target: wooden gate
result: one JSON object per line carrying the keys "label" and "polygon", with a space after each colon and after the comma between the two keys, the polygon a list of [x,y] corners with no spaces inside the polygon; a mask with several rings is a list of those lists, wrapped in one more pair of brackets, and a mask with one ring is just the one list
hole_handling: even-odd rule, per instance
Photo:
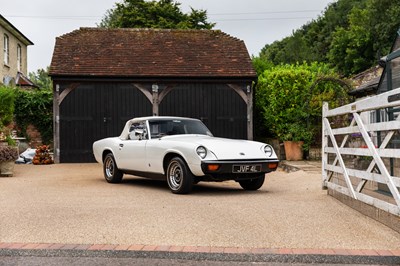
{"label": "wooden gate", "polygon": [[[323,112],[322,174],[323,180],[323,187],[330,189],[400,217],[400,195],[399,191],[400,183],[400,169],[398,165],[400,157],[400,150],[398,142],[400,129],[400,88],[376,96],[352,103],[329,111],[328,103],[324,103]],[[354,162],[365,160],[367,163],[364,168]],[[387,119],[376,119],[383,122],[373,121],[377,114]]]}

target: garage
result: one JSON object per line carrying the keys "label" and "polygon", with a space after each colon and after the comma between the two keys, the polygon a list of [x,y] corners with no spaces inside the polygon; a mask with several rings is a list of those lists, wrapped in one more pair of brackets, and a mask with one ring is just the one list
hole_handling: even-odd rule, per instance
{"label": "garage", "polygon": [[57,38],[50,69],[50,75],[53,81],[54,103],[54,156],[56,162],[63,163],[94,162],[92,151],[92,143],[98,139],[119,135],[126,121],[133,117],[157,115],[167,115],[191,117],[201,119],[216,136],[243,139],[253,139],[252,105],[253,93],[252,85],[257,78],[244,42],[220,31],[208,30],[175,30],[82,28]]}

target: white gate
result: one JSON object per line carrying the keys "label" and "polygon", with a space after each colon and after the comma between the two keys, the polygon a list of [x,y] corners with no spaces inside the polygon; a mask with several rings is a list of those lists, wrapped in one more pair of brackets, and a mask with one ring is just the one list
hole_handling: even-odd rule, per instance
{"label": "white gate", "polygon": [[[329,110],[328,104],[324,102],[323,113],[322,169],[323,187],[328,188],[398,216],[400,216],[400,195],[399,191],[400,183],[400,166],[392,166],[399,163],[400,157],[400,151],[397,140],[400,130],[400,115],[394,114],[400,110],[400,88],[376,96],[352,103],[335,109]],[[386,110],[395,119],[391,121],[380,122],[368,121],[371,113],[375,114],[376,110]],[[351,163],[360,158],[369,158],[366,169],[358,169]],[[373,184],[377,187],[386,187],[386,192],[382,193],[377,189],[365,189],[367,183]],[[353,145],[356,137],[362,145]],[[380,136],[378,141],[374,136]]]}

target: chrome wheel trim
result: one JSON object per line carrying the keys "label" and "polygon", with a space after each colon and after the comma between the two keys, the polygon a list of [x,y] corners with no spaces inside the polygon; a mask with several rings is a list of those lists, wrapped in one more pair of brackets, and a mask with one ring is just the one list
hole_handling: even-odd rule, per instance
{"label": "chrome wheel trim", "polygon": [[109,157],[107,157],[104,163],[105,165],[105,172],[107,180],[111,180],[114,174],[114,167],[115,167],[113,159]]}
{"label": "chrome wheel trim", "polygon": [[169,183],[171,189],[175,190],[179,189],[182,183],[183,177],[183,171],[182,167],[177,161],[173,162],[169,165],[168,175],[168,179]]}

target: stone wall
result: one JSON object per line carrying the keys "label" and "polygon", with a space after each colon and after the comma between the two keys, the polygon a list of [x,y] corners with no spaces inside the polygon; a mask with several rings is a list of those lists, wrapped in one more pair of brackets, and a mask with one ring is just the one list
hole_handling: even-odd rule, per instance
{"label": "stone wall", "polygon": [[389,227],[399,233],[400,233],[400,216],[397,216],[368,204],[354,199],[348,196],[333,190],[329,189],[327,194],[337,199],[343,203],[365,215],[378,221]]}

